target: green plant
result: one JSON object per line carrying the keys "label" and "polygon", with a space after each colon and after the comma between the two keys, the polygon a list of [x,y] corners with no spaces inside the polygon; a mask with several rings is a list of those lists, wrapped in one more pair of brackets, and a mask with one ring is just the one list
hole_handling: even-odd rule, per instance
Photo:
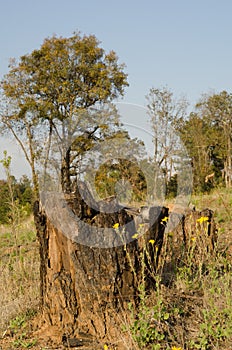
{"label": "green plant", "polygon": [[19,338],[14,341],[13,344],[16,348],[23,347],[21,348],[25,348],[27,349],[32,347],[36,345],[37,341],[37,339],[29,340],[24,339],[26,338],[26,333],[24,333],[20,335]]}
{"label": "green plant", "polygon": [[[165,338],[166,334],[167,322],[170,316],[164,303],[161,291],[161,278],[156,272],[154,266],[154,261],[156,261],[157,249],[155,246],[155,241],[151,239],[148,243],[150,250],[154,256],[151,258],[148,247],[142,236],[141,240],[143,247],[140,255],[141,273],[141,281],[138,287],[139,296],[138,297],[139,301],[136,307],[131,303],[128,305],[130,313],[130,322],[129,329],[133,339],[138,345],[140,349],[149,347],[150,345],[152,350],[158,350],[162,348],[160,344]],[[146,289],[148,268],[150,277],[155,281],[156,289],[152,298],[153,303],[151,304],[150,295],[147,295]],[[135,273],[132,266],[129,253],[127,253],[129,263],[133,272]],[[140,236],[142,232],[140,232],[135,235]],[[143,230],[142,225],[139,231]]]}
{"label": "green plant", "polygon": [[16,316],[15,318],[10,321],[10,326],[9,326],[11,330],[13,333],[17,333],[20,329],[24,329],[26,326],[26,319],[25,315],[19,315],[21,316]]}
{"label": "green plant", "polygon": [[141,285],[139,289],[140,291],[140,301],[139,305],[138,310],[135,311],[131,303],[129,306],[129,309],[131,313],[131,319],[130,330],[133,338],[136,342],[140,348],[146,348],[150,344],[152,344],[152,349],[157,350],[161,348],[159,343],[165,338],[165,334],[166,322],[169,318],[169,314],[163,302],[161,295],[157,291],[157,298],[156,303],[153,307],[147,306],[147,302],[149,297],[145,295],[144,285]]}
{"label": "green plant", "polygon": [[[231,269],[227,271],[228,265],[223,269],[222,263],[220,258],[217,266],[215,265],[211,266],[208,272],[208,275],[204,285],[205,293],[203,301],[204,301],[203,307],[201,313],[201,322],[199,326],[199,336],[196,342],[192,342],[196,349],[208,350],[209,349],[220,349],[227,341],[232,342],[232,293],[231,288],[232,282]],[[220,266],[220,269],[217,267]]]}
{"label": "green plant", "polygon": [[15,247],[17,251],[18,241],[18,234],[19,214],[19,206],[18,199],[15,199],[15,188],[13,178],[11,174],[11,168],[10,170],[11,164],[11,157],[7,155],[7,151],[3,151],[4,157],[0,162],[4,168],[7,181],[7,185],[9,194],[9,203],[8,201],[9,209],[9,213],[11,225],[12,234],[14,238],[15,242]]}
{"label": "green plant", "polygon": [[35,339],[28,339],[27,331],[26,331],[28,319],[34,315],[36,313],[32,310],[28,310],[25,314],[20,315],[11,320],[10,323],[9,327],[11,331],[15,338],[13,342],[14,347],[19,348],[30,348],[37,344],[37,340]]}

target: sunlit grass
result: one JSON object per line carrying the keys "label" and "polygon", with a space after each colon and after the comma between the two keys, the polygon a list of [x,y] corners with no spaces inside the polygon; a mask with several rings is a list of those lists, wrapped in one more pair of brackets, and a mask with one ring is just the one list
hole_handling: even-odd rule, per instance
{"label": "sunlit grass", "polygon": [[1,226],[0,229],[0,277],[0,330],[3,332],[9,323],[9,321],[17,315],[31,309],[36,308],[38,304],[39,288],[39,262],[38,245],[36,242],[36,235],[32,217],[19,225],[18,229],[18,246],[15,248],[15,242],[11,232],[10,226]]}

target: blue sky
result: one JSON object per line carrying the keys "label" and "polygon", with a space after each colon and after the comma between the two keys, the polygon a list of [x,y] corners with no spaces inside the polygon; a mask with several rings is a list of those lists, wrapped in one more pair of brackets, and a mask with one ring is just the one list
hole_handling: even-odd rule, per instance
{"label": "blue sky", "polygon": [[[123,101],[130,103],[142,105],[146,104],[145,96],[151,87],[168,86],[173,92],[175,96],[185,95],[192,105],[199,99],[202,93],[213,91],[217,92],[224,89],[231,92],[232,84],[232,23],[231,19],[232,9],[232,1],[228,0],[217,1],[211,0],[186,1],[182,0],[142,1],[119,0],[114,2],[103,0],[94,1],[86,0],[42,0],[38,1],[26,0],[2,0],[0,15],[0,78],[7,73],[9,58],[13,57],[17,58],[24,54],[29,53],[34,49],[39,48],[45,38],[55,34],[68,37],[75,31],[80,31],[84,34],[94,34],[101,42],[101,46],[107,51],[114,49],[119,57],[119,61],[125,63],[129,84]],[[0,155],[5,147],[5,143],[0,142]],[[15,168],[20,167],[16,163]]]}

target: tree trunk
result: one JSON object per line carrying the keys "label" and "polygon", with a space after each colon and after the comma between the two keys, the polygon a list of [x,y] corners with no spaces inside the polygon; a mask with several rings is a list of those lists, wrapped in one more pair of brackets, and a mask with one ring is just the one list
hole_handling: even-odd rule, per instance
{"label": "tree trunk", "polygon": [[65,154],[65,155],[62,161],[61,174],[61,183],[62,191],[65,193],[70,193],[71,191],[71,185],[70,166],[70,160],[71,154],[70,156],[71,150],[70,146],[66,151]]}
{"label": "tree trunk", "polygon": [[[168,214],[168,209],[163,207],[143,207],[138,211],[122,207],[112,198],[110,204],[112,210],[107,212],[101,208],[107,205],[106,200],[99,203],[92,203],[93,210],[81,199],[79,191],[75,195],[70,195],[63,199],[58,198],[60,207],[57,214],[56,195],[49,194],[48,203],[53,204],[53,212],[62,217],[61,223],[57,223],[51,214],[49,205],[45,206],[43,199],[35,204],[34,216],[40,245],[41,305],[45,324],[57,328],[60,339],[65,344],[68,340],[88,343],[90,349],[98,349],[99,344],[109,343],[113,346],[117,343],[118,349],[129,349],[122,346],[126,338],[130,341],[129,335],[122,332],[122,326],[128,322],[128,302],[136,306],[139,301],[139,288],[145,276],[146,290],[155,288],[155,274],[158,267],[164,241],[165,225]],[[71,226],[69,235],[63,231],[73,219],[75,226]],[[102,228],[109,228],[107,236],[103,233]],[[66,215],[66,220],[61,212],[68,208]],[[95,230],[93,235],[91,231],[93,226]],[[144,234],[140,235],[142,226]],[[65,205],[63,200],[68,204],[64,210]],[[79,220],[74,220],[75,214]],[[135,234],[137,239],[132,238]],[[91,196],[88,192],[87,197]]]}

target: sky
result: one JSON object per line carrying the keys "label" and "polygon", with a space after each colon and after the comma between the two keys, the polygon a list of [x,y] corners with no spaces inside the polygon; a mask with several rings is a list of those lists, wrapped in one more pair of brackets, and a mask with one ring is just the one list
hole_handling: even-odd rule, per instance
{"label": "sky", "polygon": [[[231,19],[232,7],[232,0],[197,0],[193,1],[181,0],[147,0],[141,1],[121,0],[115,1],[97,0],[42,0],[38,1],[28,0],[0,0],[1,5],[0,18],[0,80],[8,71],[9,58],[18,58],[22,55],[31,53],[34,49],[38,49],[46,38],[54,35],[68,37],[72,35],[74,31],[79,31],[83,34],[93,34],[97,37],[105,51],[113,50],[117,53],[120,63],[126,63],[125,71],[128,75],[129,84],[122,102],[146,107],[146,96],[152,87],[158,88],[166,86],[172,91],[175,97],[185,96],[193,107],[202,93],[226,91],[232,92],[232,23]],[[4,148],[12,155],[12,169],[17,177],[29,171],[23,159],[22,154],[15,147],[15,142],[0,139],[0,159]],[[140,126],[139,118],[135,125]],[[2,169],[0,169],[0,179],[2,176]]]}

